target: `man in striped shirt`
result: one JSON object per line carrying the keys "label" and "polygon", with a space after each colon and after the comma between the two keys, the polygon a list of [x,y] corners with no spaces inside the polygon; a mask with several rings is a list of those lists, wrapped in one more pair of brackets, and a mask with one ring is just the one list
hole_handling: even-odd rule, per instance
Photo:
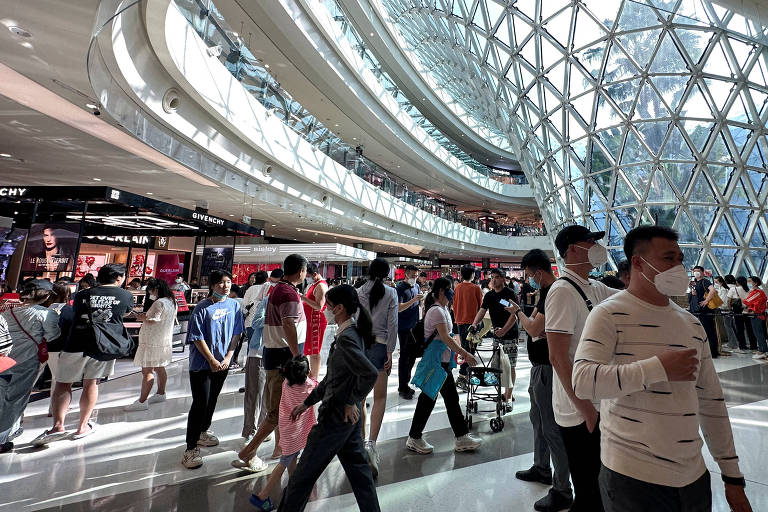
{"label": "man in striped shirt", "polygon": [[734,512],[744,512],[752,510],[744,492],[745,481],[739,469],[728,414],[703,327],[695,317],[672,302],[669,296],[684,295],[688,282],[676,231],[660,226],[642,226],[629,232],[625,238],[624,251],[631,266],[630,287],[593,309],[587,320],[575,356],[572,386],[578,398],[601,401],[601,469],[599,481],[604,509],[609,512],[712,510],[710,477],[701,454],[702,440],[698,433],[701,427],[711,453],[721,470],[727,501]]}

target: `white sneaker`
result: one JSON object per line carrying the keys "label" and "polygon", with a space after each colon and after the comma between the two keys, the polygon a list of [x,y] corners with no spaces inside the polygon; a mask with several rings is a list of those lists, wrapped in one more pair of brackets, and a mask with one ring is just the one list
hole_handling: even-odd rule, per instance
{"label": "white sneaker", "polygon": [[758,352],[753,355],[752,359],[758,360],[762,359],[766,359],[767,356],[768,358],[768,354],[762,353],[763,352]]}
{"label": "white sneaker", "polygon": [[164,394],[155,394],[148,398],[147,402],[150,404],[161,403],[165,401],[166,401],[166,395]]}
{"label": "white sneaker", "polygon": [[197,447],[191,450],[185,450],[184,455],[182,460],[182,464],[188,469],[194,469],[199,467],[203,465],[203,460],[200,454],[200,449]]}
{"label": "white sneaker", "polygon": [[40,447],[45,446],[55,441],[61,440],[65,438],[70,436],[70,433],[65,431],[59,432],[54,432],[50,430],[46,430],[32,441],[32,445],[35,447]]}
{"label": "white sneaker", "polygon": [[236,468],[245,470],[252,473],[258,473],[266,471],[268,468],[268,464],[266,463],[257,456],[254,456],[250,461],[246,462],[239,459],[231,461],[231,465]]}
{"label": "white sneaker", "polygon": [[471,451],[475,450],[481,446],[482,442],[481,438],[474,437],[469,433],[456,439],[455,446],[455,452]]}
{"label": "white sneaker", "polygon": [[123,410],[127,412],[138,411],[145,411],[149,409],[149,401],[141,402],[138,399],[133,403],[124,407]]}
{"label": "white sneaker", "polygon": [[197,445],[207,447],[217,446],[219,443],[219,441],[212,431],[208,430],[209,431],[202,432],[197,442]]}
{"label": "white sneaker", "polygon": [[374,443],[368,440],[365,444],[365,450],[368,456],[369,460],[369,465],[371,469],[374,480],[378,478],[380,458]]}
{"label": "white sneaker", "polygon": [[422,454],[429,454],[433,452],[434,447],[425,441],[423,438],[419,439],[414,439],[409,436],[406,442],[406,448],[417,453]]}

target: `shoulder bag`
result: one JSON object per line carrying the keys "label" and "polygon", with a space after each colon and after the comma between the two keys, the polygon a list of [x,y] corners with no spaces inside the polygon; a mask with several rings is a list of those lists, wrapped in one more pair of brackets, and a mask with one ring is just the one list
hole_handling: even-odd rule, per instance
{"label": "shoulder bag", "polygon": [[19,321],[14,312],[12,308],[9,310],[14,320],[19,327],[24,333],[27,337],[35,343],[37,347],[37,351],[38,359],[41,364],[47,362],[49,357],[47,342],[45,338],[42,339],[40,343],[36,342],[35,340],[22,325]]}
{"label": "shoulder bag", "polygon": [[121,335],[117,336],[109,330],[108,326],[103,323],[93,321],[90,293],[83,299],[87,302],[88,312],[88,317],[87,322],[84,326],[77,318],[73,332],[73,336],[83,336],[85,349],[84,354],[87,356],[100,361],[107,361],[121,358],[130,357],[133,349],[133,342],[127,337]]}

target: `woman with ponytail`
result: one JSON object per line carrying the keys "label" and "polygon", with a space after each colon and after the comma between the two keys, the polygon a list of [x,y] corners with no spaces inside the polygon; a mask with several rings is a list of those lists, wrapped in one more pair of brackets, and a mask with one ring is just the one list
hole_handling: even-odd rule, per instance
{"label": "woman with ponytail", "polygon": [[[376,450],[376,443],[381,427],[386,407],[387,393],[387,382],[392,366],[392,354],[395,348],[398,334],[398,297],[395,289],[384,284],[384,279],[390,275],[390,264],[382,258],[376,258],[371,263],[369,269],[369,279],[363,286],[358,289],[359,299],[363,309],[368,311],[372,320],[375,342],[367,351],[367,355],[378,371],[378,375],[374,390],[374,400],[370,415],[370,435],[365,444],[374,478],[378,477],[379,456]],[[365,411],[364,409],[363,434],[365,436]]]}
{"label": "woman with ponytail", "polygon": [[[356,290],[351,285],[340,285],[329,290],[326,295],[326,309],[324,313],[330,322],[335,322],[338,326],[335,339],[331,346],[327,362],[327,375],[302,403],[293,409],[290,417],[294,422],[313,405],[322,400],[318,413],[318,422],[311,430],[295,471],[291,476],[280,505],[280,510],[303,511],[315,483],[334,456],[338,456],[352,487],[360,512],[379,512],[380,508],[372,475],[364,448],[361,430],[361,412],[365,398],[373,387],[378,375],[377,369],[366,356],[366,349],[376,344],[372,320],[366,308],[362,307]],[[353,317],[359,312],[357,323]]]}

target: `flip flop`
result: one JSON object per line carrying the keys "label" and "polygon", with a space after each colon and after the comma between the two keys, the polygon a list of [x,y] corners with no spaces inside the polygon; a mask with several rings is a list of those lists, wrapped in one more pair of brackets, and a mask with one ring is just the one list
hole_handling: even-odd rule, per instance
{"label": "flip flop", "polygon": [[89,430],[79,434],[73,433],[71,437],[72,440],[77,440],[82,439],[90,435],[95,431],[96,425],[95,423],[89,422],[88,421]]}
{"label": "flip flop", "polygon": [[51,443],[65,438],[71,434],[65,431],[59,432],[53,432],[50,430],[46,430],[41,435],[34,439],[31,443],[34,447],[40,447],[45,446]]}

